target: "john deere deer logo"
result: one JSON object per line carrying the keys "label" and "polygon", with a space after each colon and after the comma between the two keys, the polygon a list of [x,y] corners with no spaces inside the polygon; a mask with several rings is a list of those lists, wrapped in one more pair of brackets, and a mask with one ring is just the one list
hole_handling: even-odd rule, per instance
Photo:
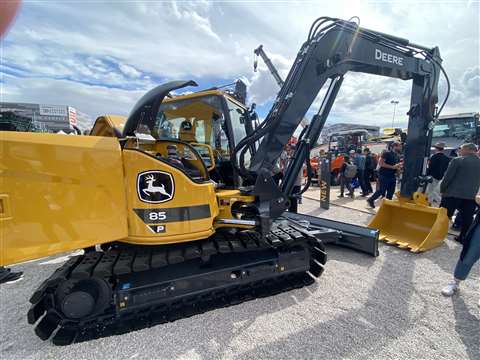
{"label": "john deere deer logo", "polygon": [[154,175],[149,175],[145,177],[145,181],[148,185],[148,187],[143,189],[142,188],[143,193],[149,196],[154,193],[159,193],[166,196],[170,196],[170,195],[165,189],[165,188],[164,184],[160,184],[160,186],[155,186],[152,184],[156,181]]}
{"label": "john deere deer logo", "polygon": [[174,183],[171,174],[160,171],[148,171],[139,174],[137,178],[137,192],[140,199],[142,201],[150,203],[159,203],[168,201],[172,199],[174,194]]}

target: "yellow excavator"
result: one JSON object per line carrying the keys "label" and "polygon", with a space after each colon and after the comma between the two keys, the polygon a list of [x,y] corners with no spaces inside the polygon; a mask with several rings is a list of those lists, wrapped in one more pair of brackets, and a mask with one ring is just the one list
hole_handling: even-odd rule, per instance
{"label": "yellow excavator", "polygon": [[[214,89],[176,96],[174,91],[196,85],[193,81],[173,81],[152,89],[137,102],[128,117],[108,115],[98,118],[89,137],[13,132],[0,132],[0,266],[84,248],[85,254],[73,256],[40,285],[31,297],[28,319],[41,339],[52,339],[54,344],[62,345],[163,323],[209,310],[311,284],[323,272],[326,261],[325,244],[332,243],[378,256],[378,230],[288,212],[296,178],[305,162],[308,168],[310,146],[316,142],[339,90],[344,76],[349,70],[413,81],[412,104],[406,151],[403,196],[412,199],[424,161],[422,150],[428,146],[428,128],[434,120],[438,78],[442,68],[438,49],[411,44],[407,40],[359,27],[356,23],[323,16],[314,22],[266,119],[260,124],[253,109],[244,105],[245,92]],[[317,113],[302,131],[293,156],[280,182],[276,163],[283,149],[322,88],[326,88],[325,97]]]}

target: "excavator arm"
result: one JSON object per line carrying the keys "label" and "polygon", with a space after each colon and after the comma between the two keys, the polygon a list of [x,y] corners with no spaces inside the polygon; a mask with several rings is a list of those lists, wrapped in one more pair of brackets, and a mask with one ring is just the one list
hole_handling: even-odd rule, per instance
{"label": "excavator arm", "polygon": [[[429,48],[411,43],[407,40],[360,27],[355,23],[337,19],[323,17],[314,22],[306,42],[302,46],[283,85],[278,94],[273,106],[262,125],[252,134],[239,143],[236,148],[239,158],[240,169],[243,174],[253,174],[256,179],[254,192],[259,196],[260,217],[266,221],[280,216],[288,206],[288,200],[291,195],[296,177],[308,156],[310,146],[316,142],[340,89],[345,74],[350,71],[372,74],[405,80],[412,80],[411,103],[409,113],[408,137],[406,142],[404,172],[401,193],[403,197],[410,198],[418,186],[417,178],[424,173],[431,140],[431,132],[435,119],[439,112],[435,113],[438,96],[438,81],[442,67],[438,47]],[[320,91],[324,86],[328,86],[322,105],[298,143],[294,157],[285,174],[280,187],[275,186],[271,180],[277,160],[288,142]],[[246,149],[258,140],[260,143],[247,168],[245,161]]]}

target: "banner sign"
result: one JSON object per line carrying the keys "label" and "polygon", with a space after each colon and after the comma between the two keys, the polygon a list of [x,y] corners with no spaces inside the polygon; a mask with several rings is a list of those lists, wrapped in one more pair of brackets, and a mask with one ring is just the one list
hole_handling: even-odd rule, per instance
{"label": "banner sign", "polygon": [[320,176],[320,180],[319,184],[320,188],[320,207],[327,210],[329,209],[330,197],[331,172],[331,154],[327,152],[326,157],[321,157]]}
{"label": "banner sign", "polygon": [[40,104],[39,107],[39,114],[45,116],[61,116],[66,117],[67,115],[67,107],[63,106],[51,105]]}
{"label": "banner sign", "polygon": [[76,109],[72,107],[69,106],[68,108],[68,112],[69,124],[72,126],[77,126],[77,116]]}

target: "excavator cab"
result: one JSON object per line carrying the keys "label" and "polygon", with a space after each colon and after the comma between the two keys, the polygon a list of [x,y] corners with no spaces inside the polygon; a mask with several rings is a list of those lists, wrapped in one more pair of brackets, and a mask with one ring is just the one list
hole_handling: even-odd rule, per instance
{"label": "excavator cab", "polygon": [[[159,107],[158,111],[154,116],[154,123],[147,125],[142,119],[136,126],[135,133],[142,132],[162,142],[171,140],[177,142],[186,143],[193,147],[200,156],[209,173],[209,177],[218,183],[231,187],[237,185],[231,161],[232,150],[237,142],[246,136],[248,112],[245,106],[232,96],[224,92],[216,90],[211,90],[174,97],[166,98]],[[189,156],[178,152],[182,162]]]}

